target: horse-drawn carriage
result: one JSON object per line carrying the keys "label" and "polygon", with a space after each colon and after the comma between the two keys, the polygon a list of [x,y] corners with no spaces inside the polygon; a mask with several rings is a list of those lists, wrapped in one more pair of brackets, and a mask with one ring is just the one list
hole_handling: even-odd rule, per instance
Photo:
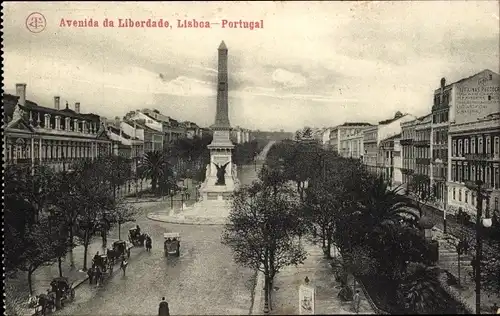
{"label": "horse-drawn carriage", "polygon": [[131,243],[135,246],[144,246],[144,243],[147,235],[144,233],[141,234],[139,230],[136,228],[133,228],[129,229],[129,236],[128,236],[130,243]]}
{"label": "horse-drawn carriage", "polygon": [[66,300],[73,300],[75,296],[75,291],[73,287],[73,283],[69,282],[68,278],[64,277],[56,277],[58,278],[54,278],[50,284],[51,286],[51,291],[57,293],[55,294],[60,293],[61,295],[61,301],[63,302]]}
{"label": "horse-drawn carriage", "polygon": [[113,243],[112,248],[107,250],[107,258],[111,265],[113,265],[122,257],[130,258],[130,249],[134,246],[126,241],[122,240],[118,240]]}
{"label": "horse-drawn carriage", "polygon": [[180,254],[180,234],[178,233],[164,233],[164,250],[165,256],[172,255],[174,255],[178,257]]}
{"label": "horse-drawn carriage", "polygon": [[104,279],[109,276],[110,276],[113,270],[113,261],[109,260],[107,255],[100,255],[93,258],[92,263],[92,267],[88,271],[88,275],[90,280],[90,284],[94,280],[99,283],[103,283]]}
{"label": "horse-drawn carriage", "polygon": [[50,283],[51,288],[47,290],[47,294],[42,294],[37,296],[36,298],[35,315],[44,315],[48,312],[53,312],[58,307],[62,307],[67,300],[72,301],[75,297],[75,291],[73,287],[73,283],[69,282],[68,278],[64,277],[58,277],[53,279]]}

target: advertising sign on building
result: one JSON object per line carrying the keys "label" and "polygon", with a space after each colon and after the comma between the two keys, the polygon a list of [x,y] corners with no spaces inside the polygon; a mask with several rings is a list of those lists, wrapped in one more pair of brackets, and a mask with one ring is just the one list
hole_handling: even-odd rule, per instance
{"label": "advertising sign on building", "polygon": [[500,87],[498,74],[489,71],[485,71],[477,75],[458,84],[457,84],[455,93],[456,97],[456,110],[455,123],[459,124],[460,123],[473,122],[490,114],[498,112],[498,109],[500,105]]}
{"label": "advertising sign on building", "polygon": [[299,289],[299,314],[302,315],[314,315],[315,311],[314,309],[315,307],[315,288],[311,286],[305,285],[301,285]]}

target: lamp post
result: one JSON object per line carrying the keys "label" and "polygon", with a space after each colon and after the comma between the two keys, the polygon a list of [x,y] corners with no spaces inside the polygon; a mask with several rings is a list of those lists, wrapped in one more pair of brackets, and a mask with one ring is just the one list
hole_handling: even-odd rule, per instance
{"label": "lamp post", "polygon": [[476,180],[475,184],[468,182],[467,187],[476,191],[477,197],[476,231],[476,257],[474,262],[475,266],[476,306],[476,314],[481,314],[481,295],[481,267],[482,245],[482,235],[481,235],[483,226],[486,227],[491,227],[492,223],[491,219],[489,218],[482,219],[483,199],[488,196],[488,192],[482,187],[485,184],[480,180]]}

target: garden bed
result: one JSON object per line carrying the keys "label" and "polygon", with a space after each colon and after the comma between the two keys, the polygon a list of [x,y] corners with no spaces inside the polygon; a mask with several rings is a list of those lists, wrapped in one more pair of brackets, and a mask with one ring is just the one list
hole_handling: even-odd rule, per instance
{"label": "garden bed", "polygon": [[[408,314],[397,297],[397,291],[398,283],[390,280],[387,280],[379,276],[363,276],[365,277],[357,277],[363,284],[369,295],[377,307],[378,308],[392,314]],[[463,303],[454,298],[451,294],[441,287],[435,288],[435,290],[441,304],[426,312],[426,314],[468,314],[469,312]]]}

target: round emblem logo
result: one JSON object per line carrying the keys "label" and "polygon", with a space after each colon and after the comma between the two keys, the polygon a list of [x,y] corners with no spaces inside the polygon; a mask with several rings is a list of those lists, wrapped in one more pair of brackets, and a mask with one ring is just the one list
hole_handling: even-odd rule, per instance
{"label": "round emblem logo", "polygon": [[46,20],[43,14],[42,14],[38,12],[33,12],[27,17],[26,22],[26,26],[29,31],[33,33],[39,33],[43,31],[46,27]]}

